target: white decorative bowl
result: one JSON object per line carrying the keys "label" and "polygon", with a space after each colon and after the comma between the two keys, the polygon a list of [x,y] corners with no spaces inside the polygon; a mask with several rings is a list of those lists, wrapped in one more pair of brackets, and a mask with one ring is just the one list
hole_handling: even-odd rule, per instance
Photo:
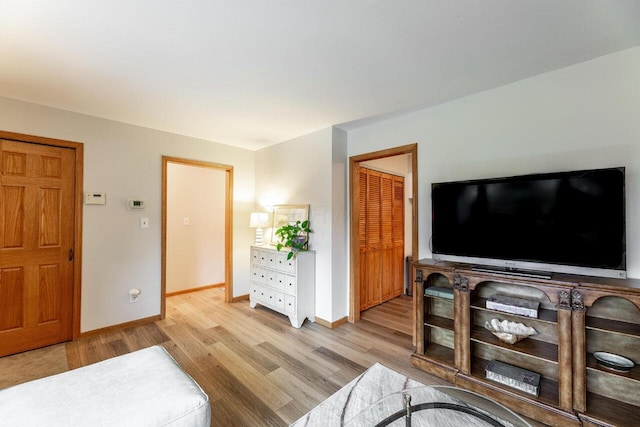
{"label": "white decorative bowl", "polygon": [[485,322],[485,328],[502,341],[510,344],[514,344],[521,340],[537,333],[535,329],[527,326],[523,324],[506,320],[492,319]]}

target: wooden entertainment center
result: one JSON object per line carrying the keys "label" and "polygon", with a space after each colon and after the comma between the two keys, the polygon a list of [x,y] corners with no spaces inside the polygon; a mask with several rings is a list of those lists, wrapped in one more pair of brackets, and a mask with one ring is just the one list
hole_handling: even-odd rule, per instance
{"label": "wooden entertainment center", "polygon": [[[623,426],[637,425],[640,414],[640,292],[640,280],[604,279],[554,273],[551,279],[525,277],[506,273],[479,272],[466,265],[424,259],[413,263],[414,297],[416,312],[416,352],[410,357],[414,366],[499,402],[517,412],[550,425]],[[541,374],[540,393],[536,395],[487,379],[484,370],[492,359]],[[521,323],[534,328],[538,333],[514,344],[504,343],[485,328],[485,322],[494,318]],[[539,302],[538,318],[512,314],[487,308],[487,299],[497,295],[504,295]],[[609,369],[599,365],[594,357],[594,352],[609,352],[632,360],[637,364],[628,372]],[[425,295],[425,288],[445,289],[445,294]]]}

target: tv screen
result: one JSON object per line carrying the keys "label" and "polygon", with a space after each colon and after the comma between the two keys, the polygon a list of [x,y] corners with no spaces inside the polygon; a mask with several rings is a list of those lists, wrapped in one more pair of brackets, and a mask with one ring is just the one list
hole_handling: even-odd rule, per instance
{"label": "tv screen", "polygon": [[432,250],[434,259],[446,260],[513,269],[536,270],[622,278],[626,277],[625,204],[625,169],[615,168],[540,174],[490,179],[437,183],[432,184]]}

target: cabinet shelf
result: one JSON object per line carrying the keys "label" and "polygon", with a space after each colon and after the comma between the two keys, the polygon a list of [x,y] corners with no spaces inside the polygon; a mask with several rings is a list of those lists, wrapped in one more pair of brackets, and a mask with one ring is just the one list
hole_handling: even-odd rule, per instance
{"label": "cabinet shelf", "polygon": [[640,414],[640,407],[589,392],[587,396],[589,403],[588,410],[579,416],[584,420],[593,422],[597,425],[603,425],[602,422],[608,423],[606,425],[623,427],[624,426],[633,426],[637,425],[638,414]]}
{"label": "cabinet shelf", "polygon": [[598,364],[596,360],[591,353],[587,353],[587,369],[616,376],[636,382],[640,384],[640,366],[636,365],[628,372],[620,372],[605,368]]}
{"label": "cabinet shelf", "polygon": [[500,383],[486,379],[485,368],[490,361],[475,357],[472,360],[472,369],[471,376],[501,389],[514,393],[531,402],[541,402],[557,408],[559,399],[558,394],[558,384],[556,381],[543,377],[540,382],[540,392],[538,396],[532,395]]}
{"label": "cabinet shelf", "polygon": [[433,343],[429,343],[425,349],[424,356],[431,359],[435,360],[441,363],[446,365],[450,364],[453,359],[454,355],[454,350],[448,347]]}
{"label": "cabinet shelf", "polygon": [[454,321],[451,319],[439,316],[431,315],[424,315],[424,325],[428,327],[434,327],[451,331],[454,332]]}
{"label": "cabinet shelf", "polygon": [[585,319],[585,325],[587,329],[595,330],[608,333],[614,333],[631,337],[640,338],[640,324],[635,324],[621,321],[587,316]]}
{"label": "cabinet shelf", "polygon": [[538,314],[538,318],[529,317],[500,311],[491,309],[486,307],[487,298],[475,297],[471,302],[471,307],[474,309],[483,310],[495,313],[502,315],[506,315],[529,320],[534,320],[546,322],[551,323],[557,323],[557,313],[555,310],[551,310],[543,308],[540,308]]}
{"label": "cabinet shelf", "polygon": [[435,301],[453,304],[453,300],[452,298],[448,298],[432,295],[424,295],[424,299],[427,299]]}
{"label": "cabinet shelf", "polygon": [[558,347],[557,345],[530,338],[525,339],[515,344],[504,343],[488,331],[480,326],[473,326],[471,333],[471,340],[475,342],[501,348],[506,350],[523,354],[554,363],[558,363]]}

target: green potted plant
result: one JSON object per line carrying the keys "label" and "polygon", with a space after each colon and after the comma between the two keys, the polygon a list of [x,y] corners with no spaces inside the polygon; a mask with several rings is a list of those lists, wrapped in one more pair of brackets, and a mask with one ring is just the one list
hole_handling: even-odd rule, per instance
{"label": "green potted plant", "polygon": [[308,220],[302,221],[299,220],[292,224],[287,224],[282,226],[275,231],[275,233],[279,238],[280,241],[276,244],[276,248],[279,252],[284,247],[291,248],[286,258],[289,260],[295,256],[296,252],[308,250],[308,234],[314,231],[310,229]]}

